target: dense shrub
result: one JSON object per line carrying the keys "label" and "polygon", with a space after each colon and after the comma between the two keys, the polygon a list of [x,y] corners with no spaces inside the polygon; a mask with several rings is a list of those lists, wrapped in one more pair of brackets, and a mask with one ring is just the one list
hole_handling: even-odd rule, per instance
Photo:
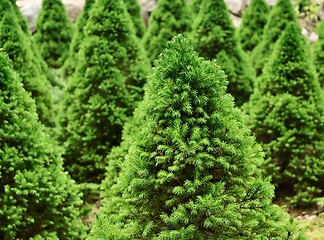
{"label": "dense shrub", "polygon": [[229,79],[228,90],[235,98],[237,105],[241,106],[242,104],[248,100],[253,88],[253,77],[254,73],[251,65],[241,47],[235,31],[236,31],[224,0],[203,0],[199,13],[194,23],[192,37],[194,40],[194,45],[200,55],[208,60],[217,59]]}
{"label": "dense shrub", "polygon": [[290,21],[297,23],[297,17],[290,0],[278,0],[275,6],[271,10],[269,14],[268,21],[265,26],[264,29],[261,42],[256,46],[254,50],[252,55],[253,65],[256,71],[256,75],[259,76],[262,74],[262,70],[273,50],[275,43]]}
{"label": "dense shrub", "polygon": [[245,10],[243,14],[242,19],[238,32],[240,40],[243,50],[248,51],[252,51],[258,44],[261,40],[262,35],[264,27],[267,22],[270,10],[268,5],[265,0],[252,0],[248,6]]}
{"label": "dense shrub", "polygon": [[0,51],[0,157],[1,161],[0,170],[0,239],[6,240],[17,239],[80,239],[84,238],[84,232],[77,208],[82,202],[78,193],[79,189],[62,168],[61,150],[46,132],[42,124],[38,122],[35,103],[24,89],[20,78],[14,71],[10,61],[4,53]]}
{"label": "dense shrub", "polygon": [[226,93],[226,75],[215,62],[206,61],[193,51],[192,45],[182,36],[177,36],[168,44],[166,49],[157,61],[147,85],[144,101],[140,105],[140,128],[131,133],[130,147],[115,186],[122,191],[122,197],[115,198],[115,209],[118,213],[109,215],[104,218],[98,218],[92,230],[92,239],[303,239],[296,225],[287,221],[285,212],[277,206],[271,204],[273,188],[269,181],[260,177],[260,166],[263,162],[261,146],[257,144],[247,128],[241,111],[234,107],[233,97]]}
{"label": "dense shrub", "polygon": [[290,197],[290,203],[300,205],[313,203],[316,196],[321,196],[323,187],[321,183],[324,179],[324,144],[323,140],[324,132],[324,123],[323,116],[324,112],[323,101],[323,95],[310,58],[310,53],[305,38],[301,35],[301,30],[297,23],[290,23],[277,42],[268,63],[264,66],[264,72],[258,81],[258,86],[253,93],[249,104],[250,126],[257,139],[261,143],[266,154],[267,161],[264,165],[266,175],[271,175],[274,183],[278,186],[278,193],[282,192]]}
{"label": "dense shrub", "polygon": [[143,42],[149,56],[150,61],[153,62],[164,49],[166,46],[166,42],[172,39],[172,37],[180,33],[186,34],[190,32],[191,28],[191,14],[185,0],[175,0],[171,1],[165,0],[159,0],[156,8],[152,13],[149,20],[149,25],[147,30],[143,37]]}
{"label": "dense shrub", "polygon": [[69,53],[69,48],[74,31],[74,27],[72,23],[68,17],[65,7],[61,0],[42,0],[42,8],[38,16],[36,23],[36,32],[33,37],[42,57],[46,62],[50,68],[60,68],[64,62],[67,58]]}
{"label": "dense shrub", "polygon": [[61,126],[61,137],[66,147],[65,160],[65,166],[77,182],[92,182],[99,183],[103,178],[106,165],[105,158],[113,146],[119,145],[121,140],[121,133],[124,122],[131,116],[134,109],[143,96],[143,89],[149,69],[149,63],[144,51],[137,38],[129,15],[124,4],[121,0],[98,0],[91,9],[88,22],[84,30],[85,36],[81,46],[77,68],[68,83],[62,105]]}
{"label": "dense shrub", "polygon": [[[45,75],[41,70],[40,64],[32,50],[30,39],[24,33],[18,23],[12,8],[13,7],[9,6],[0,23],[0,45],[8,54],[11,60],[13,60],[13,68],[19,73],[22,78],[25,90],[30,92],[36,103],[37,112],[41,121],[48,126],[53,125],[53,109],[52,100],[49,89],[50,89],[50,84]],[[5,0],[2,4],[10,3]]]}

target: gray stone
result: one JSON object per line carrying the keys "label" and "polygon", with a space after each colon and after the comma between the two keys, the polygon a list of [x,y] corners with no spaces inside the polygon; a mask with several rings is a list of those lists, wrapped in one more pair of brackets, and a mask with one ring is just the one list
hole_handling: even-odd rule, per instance
{"label": "gray stone", "polygon": [[225,0],[226,5],[227,4],[229,11],[233,14],[237,16],[240,16],[243,12],[247,4],[247,0]]}
{"label": "gray stone", "polygon": [[[35,25],[38,15],[41,9],[42,4],[42,0],[20,0],[22,1],[17,1],[17,6],[22,6],[20,9],[23,15],[27,18],[29,26],[29,29],[33,32],[36,30]],[[85,1],[86,0],[64,0],[61,2],[63,2],[66,8],[69,18],[74,22],[80,14],[84,5]]]}

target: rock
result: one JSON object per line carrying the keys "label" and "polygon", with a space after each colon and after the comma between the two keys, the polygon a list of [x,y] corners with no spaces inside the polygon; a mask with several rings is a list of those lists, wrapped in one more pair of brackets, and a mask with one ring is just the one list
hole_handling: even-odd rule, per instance
{"label": "rock", "polygon": [[315,215],[309,215],[311,216],[307,216],[307,220],[313,220],[317,218],[317,216]]}
{"label": "rock", "polygon": [[138,0],[139,3],[141,7],[141,14],[146,25],[148,26],[148,20],[151,12],[156,8],[157,4],[156,0]]}
{"label": "rock", "polygon": [[[33,32],[36,30],[35,25],[40,9],[41,11],[42,0],[21,0],[16,2],[18,6],[22,6],[20,9],[23,15],[27,18],[29,26],[29,29]],[[61,2],[63,2],[66,8],[69,18],[74,22],[80,14],[84,5],[85,1],[86,0],[64,0]],[[24,5],[24,2],[28,3]]]}
{"label": "rock", "polygon": [[227,5],[229,10],[233,15],[240,16],[243,12],[247,4],[247,0],[225,0],[225,2]]}
{"label": "rock", "polygon": [[242,19],[239,17],[235,15],[231,14],[231,17],[233,21],[235,27],[239,27],[239,26],[241,23]]}
{"label": "rock", "polygon": [[19,0],[17,1],[16,2],[16,3],[19,8],[25,7],[24,6],[31,3],[35,1],[36,0]]}

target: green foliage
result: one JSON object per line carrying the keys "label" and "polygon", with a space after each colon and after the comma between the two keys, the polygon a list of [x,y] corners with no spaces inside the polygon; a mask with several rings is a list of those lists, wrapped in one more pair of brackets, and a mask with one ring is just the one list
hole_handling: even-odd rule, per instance
{"label": "green foliage", "polygon": [[254,73],[252,67],[249,62],[239,43],[239,41],[235,33],[236,29],[235,28],[224,0],[203,0],[200,11],[194,23],[192,37],[194,40],[194,45],[200,55],[208,60],[217,59],[228,78],[228,92],[234,96],[236,103],[240,106],[249,99],[249,97],[253,89],[253,77]]}
{"label": "green foliage", "polygon": [[[39,118],[45,125],[53,125],[52,100],[49,89],[50,89],[50,84],[46,77],[40,68],[40,63],[32,51],[31,42],[29,38],[24,33],[16,20],[12,7],[8,5],[8,8],[4,8],[6,11],[0,24],[0,44],[2,49],[6,51],[13,62],[14,69],[19,73],[22,78],[25,90],[30,92],[36,103]],[[3,4],[9,3],[5,0]]]}
{"label": "green foliage", "polygon": [[261,143],[266,154],[267,161],[264,165],[265,175],[271,175],[274,183],[278,186],[278,192],[282,191],[289,196],[290,202],[295,205],[314,204],[314,197],[321,196],[323,187],[321,183],[324,179],[324,144],[323,140],[324,128],[323,116],[324,112],[323,101],[323,94],[316,76],[314,67],[309,57],[310,53],[305,39],[302,35],[298,23],[290,23],[280,37],[268,62],[264,68],[264,72],[258,81],[258,87],[252,95],[249,105],[250,125],[257,139]]}
{"label": "green foliage", "polygon": [[11,63],[4,53],[0,51],[0,157],[1,161],[0,170],[0,238],[5,240],[18,239],[82,239],[84,235],[84,229],[78,215],[78,207],[82,202],[79,195],[79,189],[62,168],[61,150],[46,132],[42,124],[38,122],[35,103],[24,89],[19,76],[14,71]]}
{"label": "green foliage", "polygon": [[129,151],[122,164],[115,188],[121,190],[123,196],[115,199],[115,209],[118,213],[98,218],[92,230],[92,239],[304,239],[303,234],[296,223],[287,221],[285,212],[276,205],[271,204],[274,190],[268,179],[261,178],[260,166],[263,162],[263,154],[260,146],[255,141],[246,126],[242,112],[234,106],[233,97],[226,93],[226,75],[215,62],[206,61],[194,51],[191,43],[180,35],[173,38],[159,59],[147,84],[144,100],[139,106],[140,128],[131,133]]}
{"label": "green foliage", "polygon": [[322,20],[316,27],[316,32],[318,36],[318,40],[313,44],[313,53],[314,63],[317,73],[319,82],[320,82],[321,87],[324,87],[324,70],[323,66],[324,62],[324,20]]}
{"label": "green foliage", "polygon": [[121,192],[119,188],[113,187],[116,183],[116,181],[122,165],[128,152],[128,150],[132,140],[132,134],[139,130],[140,125],[139,121],[140,117],[140,112],[137,107],[134,112],[134,116],[127,121],[124,126],[122,134],[122,141],[120,145],[113,148],[109,154],[108,153],[107,159],[108,165],[106,169],[105,178],[101,184],[101,200],[100,215],[110,215],[116,212],[114,198],[117,197],[121,197]]}
{"label": "green foliage", "polygon": [[66,88],[62,106],[62,115],[60,121],[62,130],[61,137],[66,147],[65,160],[65,165],[74,179],[80,182],[92,182],[99,183],[103,178],[106,165],[105,158],[113,146],[119,145],[121,140],[121,133],[124,122],[131,116],[134,109],[143,96],[143,89],[149,69],[149,64],[144,51],[137,38],[129,15],[124,4],[121,0],[98,0],[91,9],[89,20],[84,30],[85,34],[79,53],[78,65]]}
{"label": "green foliage", "polygon": [[[35,56],[32,59],[39,69],[39,71],[46,75],[48,79],[53,86],[57,85],[56,84],[49,71],[48,67],[46,63],[42,58],[38,49],[34,41],[29,41],[31,42],[32,54]],[[20,10],[16,4],[16,0],[10,0],[12,4],[13,8],[14,11],[17,18],[17,22],[18,22],[22,30],[25,34],[27,38],[31,39],[31,32],[30,32],[27,20],[22,14]],[[8,0],[3,0],[6,1]]]}
{"label": "green foliage", "polygon": [[286,27],[289,22],[293,22],[297,23],[297,17],[290,0],[278,0],[275,6],[271,10],[269,15],[267,24],[265,25],[262,37],[262,41],[259,44],[254,50],[252,56],[253,60],[253,64],[256,71],[256,75],[259,76],[262,74],[262,70],[273,50],[275,43],[282,33]]}
{"label": "green foliage", "polygon": [[64,64],[62,68],[63,75],[66,77],[71,76],[74,72],[76,68],[78,60],[78,53],[80,49],[81,43],[83,41],[84,37],[84,32],[83,30],[88,20],[89,16],[89,12],[92,6],[95,2],[95,0],[86,0],[85,4],[81,13],[81,14],[77,20],[76,25],[76,29],[73,35],[69,50],[69,55]]}
{"label": "green foliage", "polygon": [[138,0],[123,0],[126,6],[127,10],[131,17],[136,30],[136,36],[140,38],[142,38],[146,30],[145,28],[146,28],[144,24],[143,17],[142,19],[140,4],[139,6]]}
{"label": "green foliage", "polygon": [[42,0],[42,8],[39,14],[38,18],[36,22],[36,32],[34,35],[33,39],[40,51],[41,56],[46,62],[50,68],[60,68],[64,62],[67,58],[69,53],[69,48],[72,38],[74,30],[74,27],[67,15],[66,9],[61,0]]}
{"label": "green foliage", "polygon": [[193,18],[195,18],[199,12],[200,8],[201,5],[203,0],[191,0],[189,3],[189,5],[190,9],[193,14]]}
{"label": "green foliage", "polygon": [[186,34],[190,32],[191,28],[191,14],[185,0],[175,0],[171,1],[165,0],[159,0],[156,8],[152,13],[149,20],[149,26],[146,32],[143,37],[143,43],[146,49],[149,54],[149,58],[152,63],[164,49],[166,46],[166,42],[172,39],[172,37],[180,33]]}
{"label": "green foliage", "polygon": [[264,27],[267,22],[270,10],[268,5],[265,0],[252,0],[248,6],[245,10],[242,17],[242,21],[239,28],[238,32],[240,40],[243,50],[248,51],[252,51],[258,44],[261,40],[262,35]]}

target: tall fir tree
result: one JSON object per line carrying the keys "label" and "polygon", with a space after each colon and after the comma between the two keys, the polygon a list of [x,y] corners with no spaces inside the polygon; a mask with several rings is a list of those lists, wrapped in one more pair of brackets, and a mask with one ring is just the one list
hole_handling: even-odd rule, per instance
{"label": "tall fir tree", "polygon": [[69,81],[66,91],[66,96],[63,102],[62,109],[63,114],[61,119],[62,133],[62,138],[66,147],[65,166],[78,182],[92,182],[99,183],[103,178],[106,164],[105,157],[112,147],[120,144],[122,127],[124,123],[132,113],[137,104],[143,97],[143,89],[149,70],[149,63],[142,46],[136,37],[132,21],[122,0],[98,0],[90,11],[90,17],[85,28],[85,37],[80,49],[78,65],[76,71]]}
{"label": "tall fir tree", "polygon": [[264,0],[252,0],[248,6],[245,10],[243,14],[241,23],[238,30],[239,37],[243,50],[251,52],[258,44],[261,40],[263,32],[264,27],[267,22],[270,9],[267,2]]}
{"label": "tall fir tree", "polygon": [[38,16],[36,23],[36,32],[33,37],[33,39],[40,51],[42,57],[50,68],[60,68],[64,62],[67,58],[69,53],[69,48],[72,38],[74,30],[74,26],[68,17],[65,7],[61,0],[42,0],[42,8]]}
{"label": "tall fir tree", "polygon": [[[30,41],[31,43],[32,52],[34,56],[32,59],[34,63],[39,69],[39,71],[46,75],[51,84],[51,85],[55,86],[57,84],[54,80],[48,68],[47,64],[41,56],[39,50],[36,45],[34,41]],[[28,39],[31,39],[31,32],[30,32],[27,20],[23,15],[19,8],[16,4],[16,0],[10,0],[13,7],[13,9],[15,13],[15,17],[17,17],[17,21],[19,24],[22,30],[25,34]],[[4,14],[7,10],[6,9],[2,15],[4,15]],[[3,0],[2,3],[3,5],[3,2],[8,0]]]}
{"label": "tall fir tree", "polygon": [[200,55],[208,60],[217,59],[220,63],[228,78],[228,90],[234,97],[238,106],[240,106],[249,99],[249,97],[253,90],[254,74],[253,69],[239,43],[235,28],[224,0],[203,0],[200,9],[200,11],[194,22],[193,27],[192,37],[194,40],[194,45]]}
{"label": "tall fir tree", "polygon": [[149,20],[149,25],[147,30],[143,37],[143,43],[149,56],[151,63],[152,63],[164,49],[166,46],[166,42],[172,39],[172,37],[180,33],[187,34],[191,31],[191,21],[192,23],[191,13],[185,0],[176,0],[172,1],[164,0],[159,0],[156,8],[152,13]]}
{"label": "tall fir tree", "polygon": [[[1,46],[8,54],[13,61],[14,69],[19,73],[22,78],[25,90],[30,92],[36,103],[39,119],[46,125],[50,126],[54,124],[53,115],[53,105],[51,95],[49,90],[50,88],[50,84],[44,73],[40,70],[40,64],[33,53],[30,40],[22,30],[18,23],[10,3],[6,0],[2,4],[3,9],[7,9],[0,24],[0,42]],[[6,3],[8,7],[3,7]]]}
{"label": "tall fir tree", "polygon": [[313,54],[314,64],[317,72],[318,78],[319,81],[322,88],[324,88],[324,70],[323,66],[324,62],[324,20],[322,20],[316,27],[316,32],[318,36],[318,40],[313,44]]}
{"label": "tall fir tree", "polygon": [[262,70],[273,50],[274,45],[290,21],[297,23],[297,17],[294,9],[290,0],[278,0],[275,6],[271,10],[269,14],[268,21],[265,26],[264,29],[261,42],[256,46],[252,54],[252,59],[253,65],[256,71],[256,76],[260,76],[262,74]]}
{"label": "tall fir tree", "polygon": [[86,0],[85,4],[81,13],[78,19],[77,19],[75,32],[74,32],[69,49],[69,55],[64,64],[62,68],[63,76],[67,77],[71,76],[74,72],[76,68],[78,60],[78,53],[80,49],[81,44],[84,38],[84,28],[89,18],[89,12],[92,6],[95,2],[95,0]]}
{"label": "tall fir tree", "polygon": [[264,68],[264,72],[258,81],[258,87],[252,95],[248,106],[250,118],[250,125],[257,141],[261,143],[266,154],[266,161],[264,168],[267,175],[271,175],[274,183],[278,186],[277,196],[282,192],[289,197],[291,203],[301,205],[314,203],[314,198],[322,195],[324,175],[324,118],[323,95],[310,58],[310,50],[298,24],[291,22],[287,27],[275,45],[272,55]]}
{"label": "tall fir tree", "polygon": [[79,195],[79,188],[66,172],[63,172],[61,150],[46,132],[44,127],[38,120],[35,103],[30,96],[23,88],[21,79],[15,71],[8,57],[1,50],[0,55],[0,152],[1,159],[0,176],[0,238],[4,240],[19,239],[83,239],[85,232],[79,216],[78,207],[82,202]]}
{"label": "tall fir tree", "polygon": [[261,146],[256,143],[246,126],[242,112],[234,106],[233,98],[226,91],[227,80],[224,73],[216,62],[206,61],[198,56],[189,42],[180,35],[169,42],[166,49],[157,61],[147,85],[144,100],[140,105],[140,129],[132,134],[130,148],[115,186],[122,191],[122,198],[116,198],[115,205],[117,212],[104,219],[98,217],[92,231],[92,239],[304,239],[303,234],[293,222],[287,221],[285,211],[272,203],[273,187],[267,179],[263,179],[260,174],[260,166],[263,162]]}
{"label": "tall fir tree", "polygon": [[131,17],[134,25],[135,26],[136,34],[137,37],[142,38],[146,30],[146,26],[145,25],[141,14],[141,10],[138,0],[124,0],[127,10]]}

